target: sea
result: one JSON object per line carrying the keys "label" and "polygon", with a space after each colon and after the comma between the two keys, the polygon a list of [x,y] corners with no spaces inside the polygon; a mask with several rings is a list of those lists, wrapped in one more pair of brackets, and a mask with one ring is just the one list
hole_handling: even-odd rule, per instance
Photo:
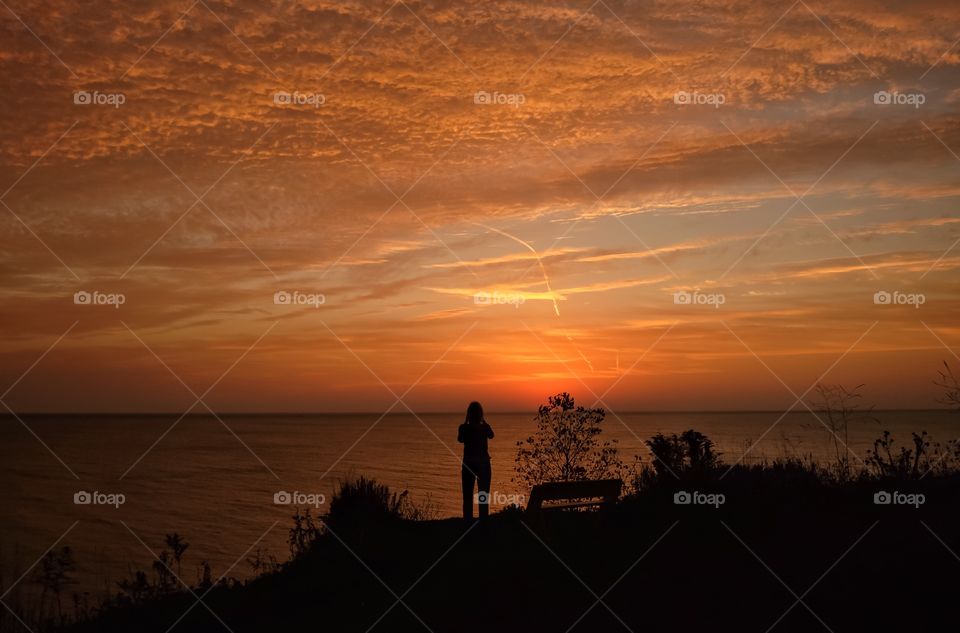
{"label": "sea", "polygon": [[[167,534],[179,534],[189,545],[176,571],[188,585],[197,582],[201,564],[208,563],[214,579],[224,575],[242,579],[254,574],[250,559],[273,556],[280,563],[290,557],[287,542],[294,506],[309,507],[314,515],[323,515],[340,481],[361,475],[377,479],[437,519],[460,514],[460,449],[455,437],[463,414],[417,414],[220,415],[39,415],[2,417],[0,477],[0,589],[11,599],[34,588],[39,559],[48,551],[70,546],[76,567],[69,590],[97,599],[116,592],[116,582],[138,569],[149,570]],[[783,457],[810,456],[826,463],[836,457],[836,444],[822,423],[809,412],[667,412],[607,413],[601,438],[616,441],[623,460],[651,460],[643,441],[657,433],[678,433],[692,428],[711,437],[726,462],[756,463]],[[855,420],[848,429],[848,447],[862,459],[885,428],[900,442],[909,445],[911,432],[927,431],[934,441],[945,442],[960,436],[960,415],[942,410],[910,411],[872,411],[873,420]],[[517,443],[536,432],[534,417],[531,413],[490,413],[486,416],[496,435],[490,443],[492,462],[491,504],[522,503],[530,491],[514,480]]]}

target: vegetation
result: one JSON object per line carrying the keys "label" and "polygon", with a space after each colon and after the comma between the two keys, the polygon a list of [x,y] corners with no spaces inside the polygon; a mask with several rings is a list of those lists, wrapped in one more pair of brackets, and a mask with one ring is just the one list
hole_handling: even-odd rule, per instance
{"label": "vegetation", "polygon": [[529,487],[546,482],[594,479],[623,478],[625,467],[619,457],[615,440],[602,442],[600,438],[605,412],[602,408],[587,408],[575,405],[574,397],[565,392],[548,398],[546,405],[540,405],[536,419],[536,433],[517,444],[515,481]]}
{"label": "vegetation", "polygon": [[[960,441],[937,442],[925,431],[913,432],[908,443],[900,445],[889,430],[882,430],[862,462],[851,460],[847,447],[851,426],[871,419],[871,407],[863,405],[860,386],[820,385],[815,406],[830,431],[834,459],[825,465],[806,457],[788,456],[753,464],[725,464],[712,439],[695,430],[655,435],[644,441],[651,458],[628,470],[621,460],[614,442],[602,440],[603,409],[578,407],[568,393],[552,396],[537,412],[535,433],[517,445],[516,480],[531,486],[541,482],[620,477],[627,483],[626,496],[609,513],[553,512],[550,519],[532,526],[514,507],[492,516],[483,528],[466,534],[460,519],[437,520],[433,504],[414,505],[407,491],[398,492],[364,475],[340,482],[323,517],[295,508],[288,534],[289,558],[282,562],[261,547],[246,559],[255,577],[246,581],[229,577],[214,580],[208,562],[200,560],[193,583],[185,588],[183,570],[190,546],[180,533],[167,534],[156,561],[116,583],[117,593],[100,605],[90,605],[89,596],[72,593],[73,610],[64,607],[77,567],[69,546],[47,552],[30,577],[39,589],[39,603],[26,609],[13,592],[11,608],[37,633],[68,628],[78,631],[166,630],[202,594],[235,631],[302,628],[315,620],[314,604],[324,605],[325,619],[335,628],[365,630],[376,623],[369,611],[388,587],[412,589],[426,577],[420,598],[438,621],[473,630],[461,620],[463,569],[487,597],[512,606],[506,613],[527,613],[567,629],[571,622],[539,608],[537,599],[552,604],[565,585],[543,569],[558,569],[555,555],[589,578],[608,573],[610,560],[635,559],[682,518],[688,542],[697,544],[658,559],[656,553],[643,561],[648,573],[626,574],[622,583],[638,597],[619,606],[646,624],[678,627],[668,609],[655,609],[675,597],[669,581],[711,582],[704,569],[732,569],[733,581],[711,589],[722,595],[750,579],[742,560],[735,557],[737,542],[715,527],[720,516],[729,530],[747,530],[750,544],[775,549],[787,541],[796,546],[777,555],[800,566],[819,552],[805,545],[823,524],[854,538],[879,519],[889,526],[877,556],[854,552],[838,573],[847,573],[844,587],[863,583],[854,561],[888,583],[905,580],[897,595],[934,596],[940,585],[924,584],[926,560],[943,553],[936,538],[902,544],[903,535],[923,515],[926,529],[945,534],[958,533],[953,509],[960,500]],[[938,501],[927,508],[879,515],[874,496],[880,490],[920,493]],[[673,496],[680,491],[721,492],[729,502],[721,508],[677,508]],[[944,389],[944,402],[956,404],[956,382],[946,363],[936,383]],[[211,630],[198,609],[177,626],[181,632]],[[0,613],[0,631],[15,630],[23,625]],[[843,621],[850,609],[838,603],[830,621]],[[393,629],[403,609],[395,609],[383,630]],[[499,630],[517,630],[513,618],[499,621]],[[532,529],[551,549],[544,551],[530,535]],[[753,605],[767,604],[761,588]],[[390,613],[390,590],[382,609]],[[864,623],[851,621],[845,629],[853,630]],[[705,610],[679,610],[680,617]],[[471,545],[451,549],[462,538]],[[812,578],[822,573],[822,567],[808,571]],[[908,623],[917,630],[925,630],[922,622]],[[883,620],[873,623],[881,629],[891,623]]]}
{"label": "vegetation", "polygon": [[[768,558],[773,569],[810,578],[825,576],[822,592],[808,600],[811,608],[835,630],[934,630],[950,616],[950,587],[935,571],[952,562],[942,545],[918,526],[918,517],[949,541],[958,521],[952,509],[960,499],[960,475],[943,470],[887,488],[875,471],[841,480],[836,471],[796,458],[762,464],[725,466],[708,438],[693,430],[676,435],[656,435],[647,441],[651,450],[663,450],[662,464],[645,468],[646,481],[608,512],[555,512],[535,522],[515,510],[500,512],[469,530],[460,519],[413,521],[404,496],[369,478],[344,483],[332,500],[330,516],[338,525],[299,513],[291,529],[291,542],[299,544],[291,560],[267,569],[251,581],[223,580],[198,593],[217,619],[197,607],[179,620],[196,599],[186,591],[152,595],[133,606],[109,605],[72,625],[70,633],[164,632],[177,620],[177,633],[223,630],[221,619],[236,633],[266,630],[299,630],[315,625],[319,613],[328,627],[339,631],[422,630],[421,619],[433,631],[522,631],[534,620],[545,630],[567,630],[580,617],[579,630],[625,630],[617,618],[631,627],[670,630],[764,630],[787,610],[783,589],[767,576],[753,556]],[[877,489],[922,491],[939,503],[908,511],[873,504]],[[729,499],[724,506],[675,506],[673,494],[677,490],[720,491]],[[785,631],[808,631],[816,621],[797,608],[776,629]],[[472,608],[463,602],[464,588],[484,595],[484,617],[463,617]],[[598,591],[617,581],[615,589],[603,595],[604,605],[590,610],[590,597],[576,581],[582,578]],[[897,597],[883,610],[865,608],[886,592]],[[687,609],[689,595],[698,595],[698,609]],[[844,549],[843,563],[830,570],[829,565]],[[915,477],[913,452],[905,476]],[[717,582],[716,569],[724,569],[724,582]],[[840,592],[843,600],[822,598]],[[741,608],[749,591],[749,609]],[[919,612],[913,604],[929,605]]]}
{"label": "vegetation", "polygon": [[44,612],[48,597],[52,594],[56,607],[56,617],[58,621],[63,621],[61,594],[66,587],[74,583],[73,574],[76,568],[71,548],[67,545],[57,550],[52,550],[47,552],[40,561],[39,567],[35,579],[42,589],[40,600],[40,611]]}
{"label": "vegetation", "polygon": [[326,521],[334,530],[361,528],[366,525],[375,524],[386,524],[402,520],[427,520],[435,517],[436,511],[429,500],[421,506],[413,503],[406,489],[399,493],[393,492],[385,485],[361,475],[355,478],[349,478],[340,482],[338,488],[331,501]]}
{"label": "vegetation", "polygon": [[669,436],[659,433],[645,442],[653,457],[653,466],[659,477],[668,474],[675,476],[688,475],[699,477],[721,466],[720,454],[715,452],[713,441],[703,434],[691,429],[679,435],[674,434]]}
{"label": "vegetation", "polygon": [[939,400],[942,404],[946,404],[956,411],[960,412],[960,383],[953,373],[948,363],[944,361],[944,369],[938,371],[938,379],[933,382],[943,390],[943,397]]}
{"label": "vegetation", "polygon": [[843,480],[849,479],[852,474],[851,452],[849,448],[850,438],[849,433],[851,425],[869,418],[874,406],[863,408],[862,401],[862,384],[850,389],[838,384],[831,385],[820,383],[816,385],[817,397],[813,403],[815,408],[821,415],[816,414],[819,422],[824,425],[829,433],[829,441],[833,448],[835,462],[831,465],[837,478]]}

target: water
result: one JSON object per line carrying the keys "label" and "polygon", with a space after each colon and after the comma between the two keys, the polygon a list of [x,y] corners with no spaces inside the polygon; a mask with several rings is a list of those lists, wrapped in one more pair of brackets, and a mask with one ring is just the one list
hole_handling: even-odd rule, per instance
{"label": "water", "polygon": [[[222,416],[223,423],[211,416],[187,416],[169,431],[178,416],[30,416],[24,421],[77,476],[78,480],[14,418],[4,416],[0,436],[4,452],[0,498],[2,580],[8,587],[55,542],[72,547],[78,567],[77,589],[100,595],[133,566],[146,569],[154,560],[143,544],[159,551],[165,533],[178,532],[190,543],[181,573],[192,584],[201,560],[209,561],[215,578],[224,573],[243,578],[252,572],[244,557],[255,543],[285,561],[291,507],[273,504],[277,491],[323,494],[328,501],[339,478],[362,473],[408,493],[415,502],[432,504],[440,517],[459,513],[459,449],[455,435],[461,414],[388,415],[337,415]],[[728,463],[736,460],[783,414],[776,412],[738,413],[629,413],[606,417],[604,437],[618,440],[623,457],[649,456],[641,441],[658,432],[672,433],[694,428],[712,437]],[[782,418],[744,458],[747,463],[780,456],[809,454],[829,460],[834,451],[828,431],[809,413],[791,413]],[[851,427],[849,447],[862,457],[885,427],[900,441],[909,441],[910,431],[926,430],[940,443],[960,435],[956,414],[942,411],[876,411],[881,424],[864,422]],[[530,493],[511,481],[516,444],[535,430],[531,414],[494,414],[487,416],[497,435],[491,443],[493,470],[492,490],[506,496]],[[74,504],[78,490],[123,494],[126,502],[119,507]],[[29,576],[18,587],[29,589]]]}

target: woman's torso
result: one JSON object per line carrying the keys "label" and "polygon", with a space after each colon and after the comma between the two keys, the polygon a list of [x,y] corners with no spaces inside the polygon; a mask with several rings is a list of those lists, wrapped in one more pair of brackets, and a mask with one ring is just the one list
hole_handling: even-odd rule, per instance
{"label": "woman's torso", "polygon": [[462,424],[460,430],[460,434],[463,439],[464,450],[463,451],[463,457],[464,461],[473,460],[489,460],[488,443],[488,434],[484,424]]}

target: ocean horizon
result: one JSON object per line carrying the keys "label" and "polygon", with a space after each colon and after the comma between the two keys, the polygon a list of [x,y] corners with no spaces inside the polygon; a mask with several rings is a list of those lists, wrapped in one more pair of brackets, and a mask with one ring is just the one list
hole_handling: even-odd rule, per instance
{"label": "ocean horizon", "polygon": [[[195,414],[34,414],[25,420],[41,442],[8,415],[0,436],[9,455],[0,468],[6,485],[0,493],[6,528],[0,554],[4,570],[23,569],[56,540],[75,549],[79,588],[101,593],[134,567],[148,568],[153,561],[144,544],[158,550],[166,533],[178,532],[191,543],[191,560],[208,560],[216,576],[228,569],[241,578],[252,572],[245,560],[258,548],[282,561],[287,558],[286,531],[295,506],[310,507],[314,514],[324,514],[339,481],[359,475],[373,477],[443,519],[460,513],[460,448],[455,437],[462,413],[322,414]],[[806,457],[826,463],[836,458],[836,446],[831,435],[810,412],[608,412],[602,439],[614,440],[624,461],[631,462],[637,454],[649,465],[651,456],[642,441],[657,433],[679,433],[691,427],[711,437],[726,463],[758,463],[784,457]],[[902,444],[910,442],[910,432],[927,431],[933,440],[943,443],[960,435],[954,412],[946,410],[874,410],[878,422],[862,420],[851,424],[847,442],[857,465],[885,428]],[[533,413],[488,413],[487,418],[497,435],[490,443],[493,472],[491,489],[493,505],[525,500],[530,491],[513,481],[516,443],[534,432]],[[74,494],[124,495],[122,505],[75,503]],[[277,493],[287,493],[300,504],[275,503]]]}

